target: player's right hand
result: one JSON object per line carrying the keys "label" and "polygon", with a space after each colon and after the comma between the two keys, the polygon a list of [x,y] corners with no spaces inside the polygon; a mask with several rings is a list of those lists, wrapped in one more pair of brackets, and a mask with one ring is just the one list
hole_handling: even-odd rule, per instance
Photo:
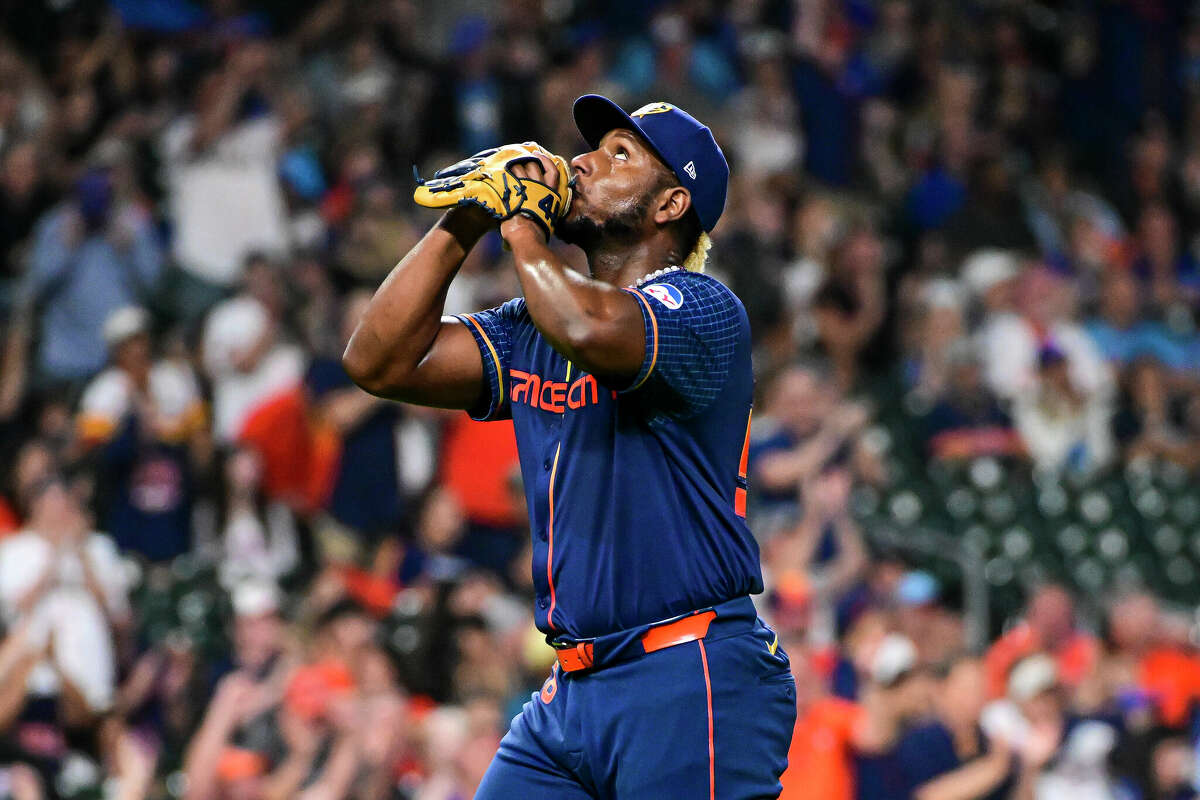
{"label": "player's right hand", "polygon": [[517,214],[525,215],[536,221],[548,237],[571,203],[570,170],[565,159],[550,153],[532,141],[483,151],[438,171],[430,180],[420,181],[413,198],[420,205],[432,208],[446,208],[465,205],[472,205],[485,209],[495,220],[505,220]]}

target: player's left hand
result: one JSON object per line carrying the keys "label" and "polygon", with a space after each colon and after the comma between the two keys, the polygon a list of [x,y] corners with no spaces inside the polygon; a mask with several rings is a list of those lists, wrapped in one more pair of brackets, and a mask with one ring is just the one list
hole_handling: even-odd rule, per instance
{"label": "player's left hand", "polygon": [[530,152],[534,160],[516,163],[509,167],[509,172],[519,179],[533,180],[548,186],[558,186],[562,179],[569,180],[569,172],[564,161],[562,170],[549,152],[534,143],[530,142],[525,145],[532,147]]}

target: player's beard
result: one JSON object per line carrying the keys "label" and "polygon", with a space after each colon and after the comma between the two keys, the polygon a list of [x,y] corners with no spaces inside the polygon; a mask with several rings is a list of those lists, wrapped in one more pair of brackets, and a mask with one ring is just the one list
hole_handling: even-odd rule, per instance
{"label": "player's beard", "polygon": [[653,192],[647,192],[635,202],[622,204],[605,220],[596,220],[583,212],[563,219],[555,228],[555,235],[564,242],[577,245],[586,252],[591,252],[603,245],[634,239],[640,231],[652,200]]}

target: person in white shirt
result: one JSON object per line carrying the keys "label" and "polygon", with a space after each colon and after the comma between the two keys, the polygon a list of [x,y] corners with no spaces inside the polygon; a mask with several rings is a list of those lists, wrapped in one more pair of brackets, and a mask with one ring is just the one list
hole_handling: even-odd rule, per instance
{"label": "person in white shirt", "polygon": [[100,443],[112,436],[125,416],[132,412],[147,412],[149,432],[166,441],[181,441],[204,421],[204,405],[195,376],[186,364],[169,360],[153,360],[149,315],[143,308],[128,306],[113,312],[106,320],[102,333],[112,364],[89,383],[81,399],[77,423],[81,437],[88,444]]}
{"label": "person in white shirt", "polygon": [[89,530],[85,513],[59,476],[53,475],[30,487],[23,501],[30,512],[26,529],[0,542],[0,609],[8,626],[27,625],[31,639],[47,643],[48,655],[29,675],[27,684],[30,695],[58,697],[67,716],[80,720],[103,713],[113,705],[116,676],[116,638],[130,627],[127,570],[115,545],[107,535]]}
{"label": "person in white shirt", "polygon": [[282,339],[279,329],[279,318],[282,311],[282,292],[274,267],[266,258],[256,254],[247,260],[243,291],[218,305],[211,311],[204,327],[202,342],[204,368],[213,382],[214,437],[220,444],[231,444],[239,438],[248,419],[264,404],[299,387],[305,366],[303,353],[300,348]]}
{"label": "person in white shirt", "polygon": [[303,350],[283,336],[280,323],[284,307],[283,287],[274,265],[264,257],[254,257],[249,261],[241,293],[213,308],[204,329],[202,342],[204,367],[213,382],[213,437],[218,445],[247,447],[255,451],[262,460],[262,486],[269,499],[281,499],[297,508],[310,507],[313,438],[303,381],[307,360]]}
{"label": "person in white shirt", "polygon": [[294,569],[299,564],[299,550],[294,516],[289,508],[281,502],[265,502],[260,489],[261,461],[253,451],[242,449],[230,454],[225,467],[226,489],[226,508],[221,531],[223,554],[218,574],[223,585],[231,591],[247,581],[274,584]]}
{"label": "person in white shirt", "polygon": [[1015,398],[1013,415],[1017,430],[1033,461],[1035,469],[1045,473],[1067,472],[1082,475],[1090,474],[1107,465],[1116,453],[1111,430],[1112,409],[1106,395],[1097,392],[1087,393],[1079,389],[1070,373],[1067,356],[1051,344],[1041,348],[1038,358],[1039,367],[1034,387]]}
{"label": "person in white shirt", "polygon": [[984,365],[984,375],[990,389],[1003,399],[1010,401],[1032,391],[1038,383],[1038,356],[1043,343],[1050,341],[1063,352],[1074,386],[1084,394],[1112,395],[1115,384],[1112,373],[1095,344],[1084,328],[1071,318],[1068,288],[1047,270],[1024,270],[1014,253],[1000,250],[982,250],[974,252],[963,262],[960,279],[981,306],[983,316],[977,336]]}
{"label": "person in white shirt", "polygon": [[244,114],[245,98],[263,84],[271,51],[261,42],[244,42],[227,60],[226,65],[203,78],[196,94],[194,111],[179,118],[167,128],[161,142],[168,192],[168,204],[175,227],[174,256],[185,272],[209,287],[229,287],[236,283],[248,252],[259,250],[283,253],[288,245],[286,207],[278,173],[282,131],[280,121],[274,113]]}

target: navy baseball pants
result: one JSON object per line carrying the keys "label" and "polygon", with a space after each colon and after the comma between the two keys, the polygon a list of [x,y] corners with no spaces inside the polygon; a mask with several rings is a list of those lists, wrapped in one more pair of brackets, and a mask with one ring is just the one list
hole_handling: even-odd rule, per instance
{"label": "navy baseball pants", "polygon": [[567,673],[556,665],[549,679],[512,723],[476,794],[477,800],[550,799],[561,800],[763,800],[778,798],[796,715],[795,684],[776,636],[756,615],[749,597],[715,606],[716,619],[705,637],[628,658],[629,646],[608,665],[599,656],[593,669]]}

